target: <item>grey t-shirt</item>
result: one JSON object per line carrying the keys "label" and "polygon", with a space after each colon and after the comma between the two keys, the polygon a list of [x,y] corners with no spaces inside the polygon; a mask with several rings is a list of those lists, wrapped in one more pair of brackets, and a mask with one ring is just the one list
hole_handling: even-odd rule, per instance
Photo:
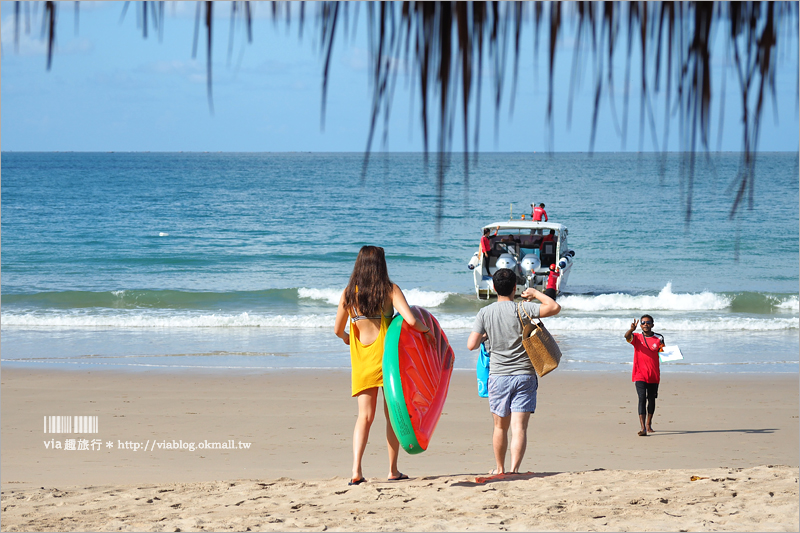
{"label": "grey t-shirt", "polygon": [[[522,326],[517,314],[517,302],[499,301],[481,309],[477,314],[473,328],[473,332],[489,335],[485,345],[490,355],[490,375],[509,375],[530,374],[535,375],[535,371],[522,344]],[[521,303],[530,316],[535,318],[539,317],[540,304],[525,301]],[[527,318],[523,312],[522,317],[527,322]]]}

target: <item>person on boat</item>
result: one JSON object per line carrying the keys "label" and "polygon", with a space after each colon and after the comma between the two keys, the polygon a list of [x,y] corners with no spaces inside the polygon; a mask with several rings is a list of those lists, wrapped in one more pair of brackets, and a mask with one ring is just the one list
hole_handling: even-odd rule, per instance
{"label": "person on boat", "polygon": [[[498,269],[493,276],[494,289],[498,296],[496,302],[481,309],[477,314],[473,328],[467,342],[468,350],[476,350],[485,341],[488,348],[490,363],[488,386],[489,403],[494,422],[493,445],[496,467],[490,474],[518,473],[527,445],[527,429],[530,416],[536,409],[538,381],[534,368],[522,344],[522,327],[514,298],[516,287],[516,275],[511,269]],[[520,303],[530,317],[545,317],[557,314],[561,308],[553,299],[533,288],[528,288],[521,294],[526,301]],[[509,427],[513,433],[510,444],[511,454],[511,471],[505,470],[505,456],[509,446],[508,435]],[[531,303],[535,297],[540,303]]]}
{"label": "person on boat", "polygon": [[640,317],[640,326],[643,333],[633,333],[637,326],[636,318],[624,336],[627,342],[633,345],[634,349],[632,380],[635,385],[638,397],[638,412],[641,429],[638,433],[639,436],[645,436],[649,433],[653,433],[652,420],[655,410],[655,401],[657,397],[660,380],[660,369],[659,352],[663,351],[665,345],[663,336],[652,331],[654,320],[648,313]]}
{"label": "person on boat", "polygon": [[548,217],[546,212],[544,208],[545,208],[545,203],[540,203],[537,207],[532,202],[531,207],[533,208],[531,217],[533,221],[542,221],[542,218],[544,218],[544,221],[548,221]]}
{"label": "person on boat", "polygon": [[[335,334],[350,346],[352,396],[357,398],[358,414],[353,437],[353,465],[350,485],[357,485],[366,481],[362,471],[362,459],[375,415],[379,388],[383,387],[382,363],[384,346],[384,339],[395,308],[410,327],[428,336],[433,341],[430,330],[411,310],[400,288],[390,281],[383,248],[374,246],[363,246],[359,252],[349,281],[341,296],[334,325]],[[409,479],[397,467],[399,442],[391,426],[386,402],[384,397],[384,414],[386,418],[386,436],[389,458],[389,480]],[[344,330],[349,320],[350,325],[349,332]]]}
{"label": "person on boat", "polygon": [[549,271],[546,287],[544,294],[556,301],[557,291],[557,282],[560,275],[560,269],[556,264],[551,264],[549,268],[550,272]]}
{"label": "person on boat", "polygon": [[543,236],[540,242],[539,246],[540,254],[545,242],[555,242],[555,230],[551,229],[548,234],[548,235]]}
{"label": "person on boat", "polygon": [[484,267],[486,275],[490,275],[489,270],[489,253],[491,249],[491,243],[489,239],[490,228],[484,229],[480,244],[480,249],[482,256],[482,263]]}

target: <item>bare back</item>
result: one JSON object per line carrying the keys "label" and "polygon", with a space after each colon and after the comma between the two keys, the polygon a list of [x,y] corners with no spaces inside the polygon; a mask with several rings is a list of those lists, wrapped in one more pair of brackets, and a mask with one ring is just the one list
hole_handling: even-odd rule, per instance
{"label": "bare back", "polygon": [[[351,326],[354,330],[354,334],[361,344],[366,346],[372,344],[377,339],[380,332],[381,318],[365,318],[360,320],[351,322]],[[387,300],[384,304],[382,311],[382,315],[389,317],[393,314],[394,309],[391,300]]]}

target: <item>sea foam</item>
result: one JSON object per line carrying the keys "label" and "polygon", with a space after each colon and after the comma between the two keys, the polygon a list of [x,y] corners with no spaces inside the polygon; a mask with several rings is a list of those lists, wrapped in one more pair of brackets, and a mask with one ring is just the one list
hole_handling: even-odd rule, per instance
{"label": "sea foam", "polygon": [[[800,318],[760,318],[738,317],[711,317],[700,320],[694,319],[675,319],[671,318],[659,319],[653,329],[659,333],[684,331],[688,332],[705,331],[711,332],[722,331],[746,331],[750,332],[790,330],[800,328]],[[631,319],[627,318],[615,318],[595,317],[591,318],[569,317],[552,317],[543,319],[549,331],[615,331],[624,332],[630,327]]]}
{"label": "sea foam", "polygon": [[777,308],[795,312],[800,311],[800,304],[798,300],[798,296],[792,296],[782,301],[776,305]]}
{"label": "sea foam", "polygon": [[[33,327],[54,328],[240,328],[320,329],[333,328],[335,313],[309,314],[275,314],[245,313],[231,314],[173,313],[154,313],[143,310],[124,313],[61,313],[57,312],[37,313],[25,313],[3,312],[2,317],[2,328],[12,327],[27,328]],[[658,332],[679,331],[772,331],[800,329],[800,317],[778,318],[724,317],[697,319],[659,318],[655,327]],[[624,332],[630,325],[632,319],[625,317],[581,317],[557,316],[543,319],[550,331],[615,331]],[[452,330],[470,330],[474,323],[475,315],[457,315],[441,313],[435,316],[446,333]]]}
{"label": "sea foam", "polygon": [[[407,289],[402,291],[409,305],[414,305],[429,308],[434,308],[442,305],[451,293],[447,292],[424,291],[420,289],[415,288],[413,289]],[[298,288],[298,298],[305,299],[321,300],[331,305],[339,306],[338,305],[343,289],[326,288],[322,289],[304,288]]]}
{"label": "sea foam", "polygon": [[[713,317],[700,320],[682,319],[658,319],[655,330],[659,332],[696,331],[726,331],[730,332],[745,331],[749,332],[793,330],[800,329],[800,318],[759,318],[737,317]],[[628,318],[590,317],[572,317],[556,316],[544,318],[543,322],[549,331],[554,332],[617,331],[621,334],[629,328],[632,320]],[[474,322],[474,317],[464,316],[443,316],[437,317],[444,331],[472,329]]]}
{"label": "sea foam", "polygon": [[343,289],[335,289],[329,288],[325,289],[299,288],[298,291],[298,297],[301,299],[321,300],[331,305],[338,306],[339,300],[341,296]]}
{"label": "sea foam", "polygon": [[656,295],[633,295],[618,293],[589,296],[579,295],[570,295],[559,298],[558,302],[564,310],[586,311],[593,312],[611,310],[673,310],[686,311],[719,310],[725,309],[730,306],[732,298],[728,296],[705,291],[700,293],[673,293],[671,281]]}
{"label": "sea foam", "polygon": [[304,314],[300,315],[265,315],[246,313],[236,314],[181,314],[173,315],[140,313],[91,315],[91,314],[15,314],[2,313],[2,327],[21,327],[70,328],[84,327],[95,328],[233,328],[240,327],[320,329],[333,327],[335,315]]}

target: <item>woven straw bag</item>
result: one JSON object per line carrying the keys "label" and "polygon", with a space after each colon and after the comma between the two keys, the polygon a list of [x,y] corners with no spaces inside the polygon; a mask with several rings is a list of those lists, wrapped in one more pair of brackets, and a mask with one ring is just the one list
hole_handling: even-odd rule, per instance
{"label": "woven straw bag", "polygon": [[[517,303],[517,313],[523,328],[522,339],[522,344],[526,351],[537,374],[542,377],[557,368],[560,362],[561,356],[561,352],[556,342],[540,320],[534,323],[532,318],[525,310],[521,303]],[[527,325],[523,319],[520,311],[525,314],[528,320]]]}

